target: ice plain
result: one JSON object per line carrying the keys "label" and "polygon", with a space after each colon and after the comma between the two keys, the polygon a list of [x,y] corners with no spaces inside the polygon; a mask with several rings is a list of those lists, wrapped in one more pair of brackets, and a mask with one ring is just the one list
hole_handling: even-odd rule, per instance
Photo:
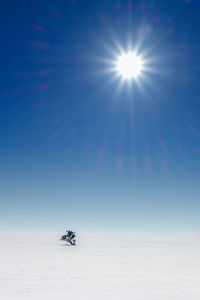
{"label": "ice plain", "polygon": [[105,235],[79,235],[77,246],[66,246],[64,242],[59,240],[59,236],[25,235],[12,236],[0,235],[0,300],[56,300],[60,299],[81,300],[97,300],[101,299],[120,300],[200,300],[200,236],[194,235]]}

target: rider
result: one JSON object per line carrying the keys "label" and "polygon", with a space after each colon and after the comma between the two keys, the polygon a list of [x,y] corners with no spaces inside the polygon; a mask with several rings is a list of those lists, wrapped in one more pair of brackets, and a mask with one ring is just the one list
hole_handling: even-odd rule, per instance
{"label": "rider", "polygon": [[74,232],[70,230],[66,230],[67,234],[67,236],[69,239],[73,239],[75,237],[75,233]]}

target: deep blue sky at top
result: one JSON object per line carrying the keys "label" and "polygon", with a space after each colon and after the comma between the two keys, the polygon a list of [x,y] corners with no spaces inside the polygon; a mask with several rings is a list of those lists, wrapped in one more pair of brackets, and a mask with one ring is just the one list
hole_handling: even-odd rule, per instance
{"label": "deep blue sky at top", "polygon": [[[123,229],[136,232],[156,231],[158,227],[163,231],[198,231],[200,227],[197,211],[199,210],[200,148],[200,104],[199,100],[200,88],[200,1],[195,0],[137,1],[61,0],[53,1],[37,0],[31,1],[19,0],[17,1],[1,1],[1,25],[0,29],[1,39],[0,74],[1,86],[0,109],[0,181],[1,227],[3,232],[12,230],[14,223],[18,232],[58,230],[64,226],[73,225],[84,231],[102,231],[107,226],[112,231]],[[141,79],[139,87],[133,81],[130,87],[127,83],[120,86],[120,78],[114,78],[114,74],[107,71],[109,64],[115,57],[121,47],[126,50],[128,44],[135,45],[140,41],[140,52],[147,51],[146,58],[155,72],[147,72],[147,78]],[[66,216],[69,210],[71,216]]]}

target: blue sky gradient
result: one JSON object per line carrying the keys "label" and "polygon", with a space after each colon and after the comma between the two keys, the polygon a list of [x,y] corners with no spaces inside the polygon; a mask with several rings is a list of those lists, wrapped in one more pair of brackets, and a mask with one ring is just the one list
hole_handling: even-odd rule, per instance
{"label": "blue sky gradient", "polygon": [[[200,93],[200,1],[191,0],[147,1],[104,1],[90,0],[52,1],[40,0],[30,1],[20,0],[2,3],[0,13],[3,24],[0,29],[1,38],[0,75],[1,83],[0,112],[0,226],[0,233],[58,233],[68,227],[82,233],[119,233],[198,233],[200,229],[199,213],[200,209],[200,121],[199,117],[200,105],[199,97]],[[151,68],[139,82],[122,82],[121,78],[109,70],[110,65],[122,48],[125,52],[130,44],[133,48],[139,44],[139,52],[144,54]]]}

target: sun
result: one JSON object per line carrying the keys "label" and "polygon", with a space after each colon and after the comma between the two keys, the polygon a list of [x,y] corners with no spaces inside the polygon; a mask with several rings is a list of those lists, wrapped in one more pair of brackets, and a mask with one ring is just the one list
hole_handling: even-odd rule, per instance
{"label": "sun", "polygon": [[142,71],[143,67],[143,62],[141,57],[135,53],[133,52],[127,52],[129,53],[124,53],[118,57],[117,61],[116,62],[116,69],[119,74],[125,79],[137,79],[140,75]]}

